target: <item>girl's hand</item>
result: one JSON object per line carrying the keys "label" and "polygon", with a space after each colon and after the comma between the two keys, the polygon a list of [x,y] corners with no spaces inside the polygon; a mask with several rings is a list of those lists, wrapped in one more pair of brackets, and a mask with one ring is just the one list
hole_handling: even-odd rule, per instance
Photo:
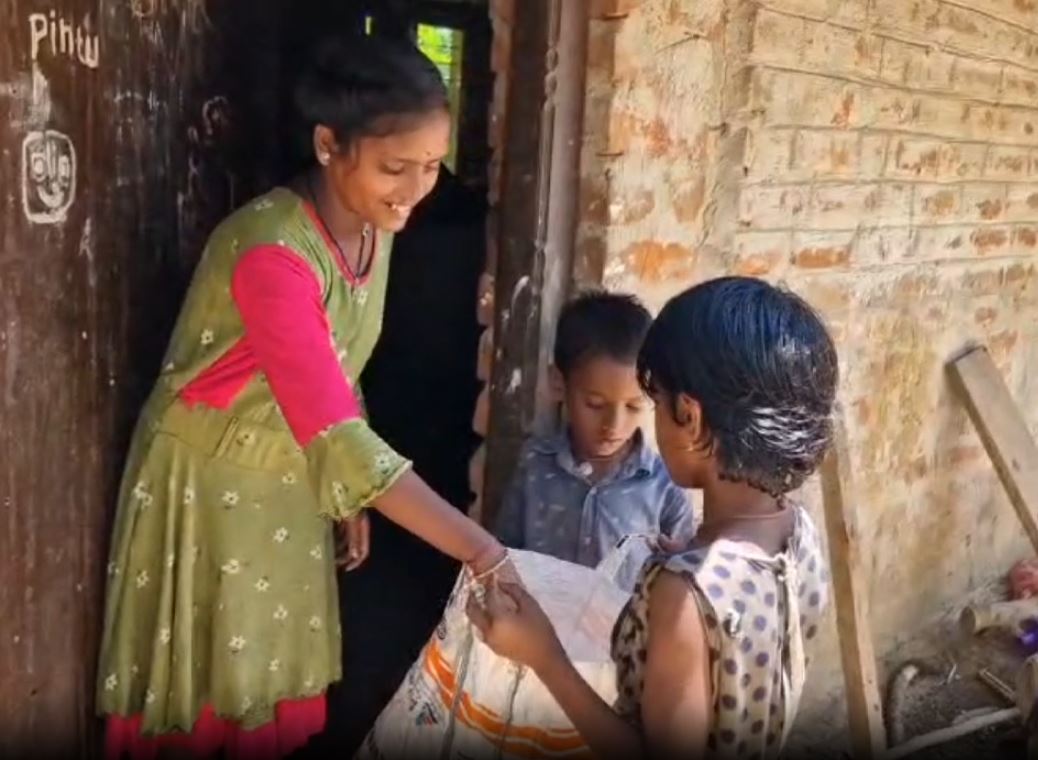
{"label": "girl's hand", "polygon": [[366,512],[363,511],[354,517],[336,523],[336,564],[347,572],[354,570],[364,563],[370,553],[370,523]]}
{"label": "girl's hand", "polygon": [[481,604],[474,593],[470,595],[466,608],[469,619],[480,633],[483,640],[496,654],[527,666],[539,674],[566,656],[550,621],[538,603],[521,585],[505,583],[494,579],[486,587],[486,594]]}
{"label": "girl's hand", "polygon": [[690,543],[689,539],[674,539],[662,533],[656,540],[656,546],[658,550],[666,554],[677,554],[687,549]]}

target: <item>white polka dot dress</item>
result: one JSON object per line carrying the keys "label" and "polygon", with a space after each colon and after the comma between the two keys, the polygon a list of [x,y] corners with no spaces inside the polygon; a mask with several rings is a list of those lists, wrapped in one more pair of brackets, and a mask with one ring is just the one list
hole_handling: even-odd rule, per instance
{"label": "white polka dot dress", "polygon": [[712,676],[713,712],[708,742],[708,757],[772,758],[779,754],[791,726],[803,684],[805,663],[804,648],[815,637],[827,596],[827,575],[818,532],[807,512],[796,506],[794,533],[784,553],[770,556],[754,545],[721,540],[671,557],[655,557],[645,566],[632,598],[613,631],[613,656],[618,666],[618,712],[637,726],[640,722],[640,707],[648,632],[648,606],[650,586],[663,568],[687,580],[702,612],[709,646]]}

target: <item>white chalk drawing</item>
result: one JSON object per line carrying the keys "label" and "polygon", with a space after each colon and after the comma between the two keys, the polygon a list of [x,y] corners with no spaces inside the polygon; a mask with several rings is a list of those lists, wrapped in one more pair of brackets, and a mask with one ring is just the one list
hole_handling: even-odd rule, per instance
{"label": "white chalk drawing", "polygon": [[116,94],[113,99],[114,103],[117,105],[127,102],[134,103],[145,107],[150,111],[154,111],[161,105],[157,93],[151,89],[144,93],[131,89],[126,89]]}
{"label": "white chalk drawing", "polygon": [[206,215],[211,213],[213,209],[233,209],[237,201],[236,178],[222,157],[226,143],[231,138],[234,128],[234,115],[230,102],[226,96],[218,94],[205,100],[201,107],[199,118],[186,128],[186,158],[184,165],[186,172],[183,187],[177,194],[177,215],[182,229],[198,229],[205,224]]}
{"label": "white chalk drawing", "polygon": [[63,56],[92,69],[98,69],[100,62],[100,36],[91,32],[91,26],[89,15],[80,23],[76,23],[52,10],[48,13],[33,13],[28,16],[30,39],[30,60],[36,62],[43,51],[48,48],[52,57]]}
{"label": "white chalk drawing", "polygon": [[232,123],[232,109],[226,96],[218,95],[206,101],[202,108],[202,117],[203,133],[206,144],[212,144],[215,139],[224,137],[230,130]]}
{"label": "white chalk drawing", "polygon": [[95,245],[92,227],[92,221],[89,216],[85,222],[80,238],[78,250],[78,256],[86,259],[87,267],[88,283],[93,294],[98,281],[95,256]]}
{"label": "white chalk drawing", "polygon": [[28,114],[28,123],[35,127],[41,127],[50,121],[52,109],[52,102],[50,94],[50,86],[39,65],[35,61],[32,65],[31,80],[31,95]]}
{"label": "white chalk drawing", "polygon": [[153,20],[160,16],[164,15],[171,10],[175,11],[179,10],[183,21],[191,31],[198,32],[213,26],[208,14],[205,0],[130,0],[131,11],[136,18],[143,20]]}
{"label": "white chalk drawing", "polygon": [[140,17],[139,22],[139,27],[142,37],[158,50],[164,50],[164,37],[161,23],[155,18]]}
{"label": "white chalk drawing", "polygon": [[37,224],[52,224],[64,221],[75,197],[77,168],[75,147],[68,136],[56,130],[32,131],[24,138],[22,148],[22,197],[24,213],[30,222]]}

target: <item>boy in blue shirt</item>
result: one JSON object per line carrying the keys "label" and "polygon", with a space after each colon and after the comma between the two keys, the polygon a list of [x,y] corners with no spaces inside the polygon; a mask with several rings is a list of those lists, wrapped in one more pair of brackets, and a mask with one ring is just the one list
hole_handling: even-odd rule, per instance
{"label": "boy in blue shirt", "polygon": [[[686,543],[694,532],[694,515],[686,493],[673,484],[659,456],[646,443],[640,427],[651,404],[639,385],[636,363],[639,350],[652,321],[650,314],[634,297],[594,291],[579,297],[564,307],[557,326],[551,386],[563,402],[567,424],[561,433],[528,439],[521,452],[519,465],[502,503],[495,530],[500,540],[508,546],[536,551],[587,566],[595,567],[625,535],[644,535],[671,539],[663,544]],[[639,562],[623,568],[616,580],[629,589],[640,566]]]}

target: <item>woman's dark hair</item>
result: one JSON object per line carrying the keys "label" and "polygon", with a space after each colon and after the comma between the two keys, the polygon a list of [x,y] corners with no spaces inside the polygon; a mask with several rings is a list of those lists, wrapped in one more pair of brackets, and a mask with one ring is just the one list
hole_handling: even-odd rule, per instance
{"label": "woman's dark hair", "polygon": [[624,364],[635,364],[643,341],[652,321],[650,313],[634,296],[594,290],[579,295],[563,307],[557,325],[553,359],[556,367],[565,377],[583,363],[601,357],[607,357]]}
{"label": "woman's dark hair", "polygon": [[324,39],[316,45],[293,91],[299,135],[300,149],[311,153],[314,126],[322,124],[332,129],[338,141],[345,146],[362,137],[385,136],[407,128],[415,119],[436,110],[449,108],[448,94],[438,68],[411,43],[398,39],[349,34],[338,34]]}
{"label": "woman's dark hair", "polygon": [[832,411],[838,378],[838,361],[834,343],[817,313],[797,295],[752,278],[728,277],[704,282],[675,297],[664,307],[647,335],[638,363],[640,382],[648,393],[667,398],[678,423],[676,401],[682,393],[701,404],[705,431],[700,445],[717,456],[721,478],[748,484],[777,497],[800,486],[817,467],[832,437]]}

